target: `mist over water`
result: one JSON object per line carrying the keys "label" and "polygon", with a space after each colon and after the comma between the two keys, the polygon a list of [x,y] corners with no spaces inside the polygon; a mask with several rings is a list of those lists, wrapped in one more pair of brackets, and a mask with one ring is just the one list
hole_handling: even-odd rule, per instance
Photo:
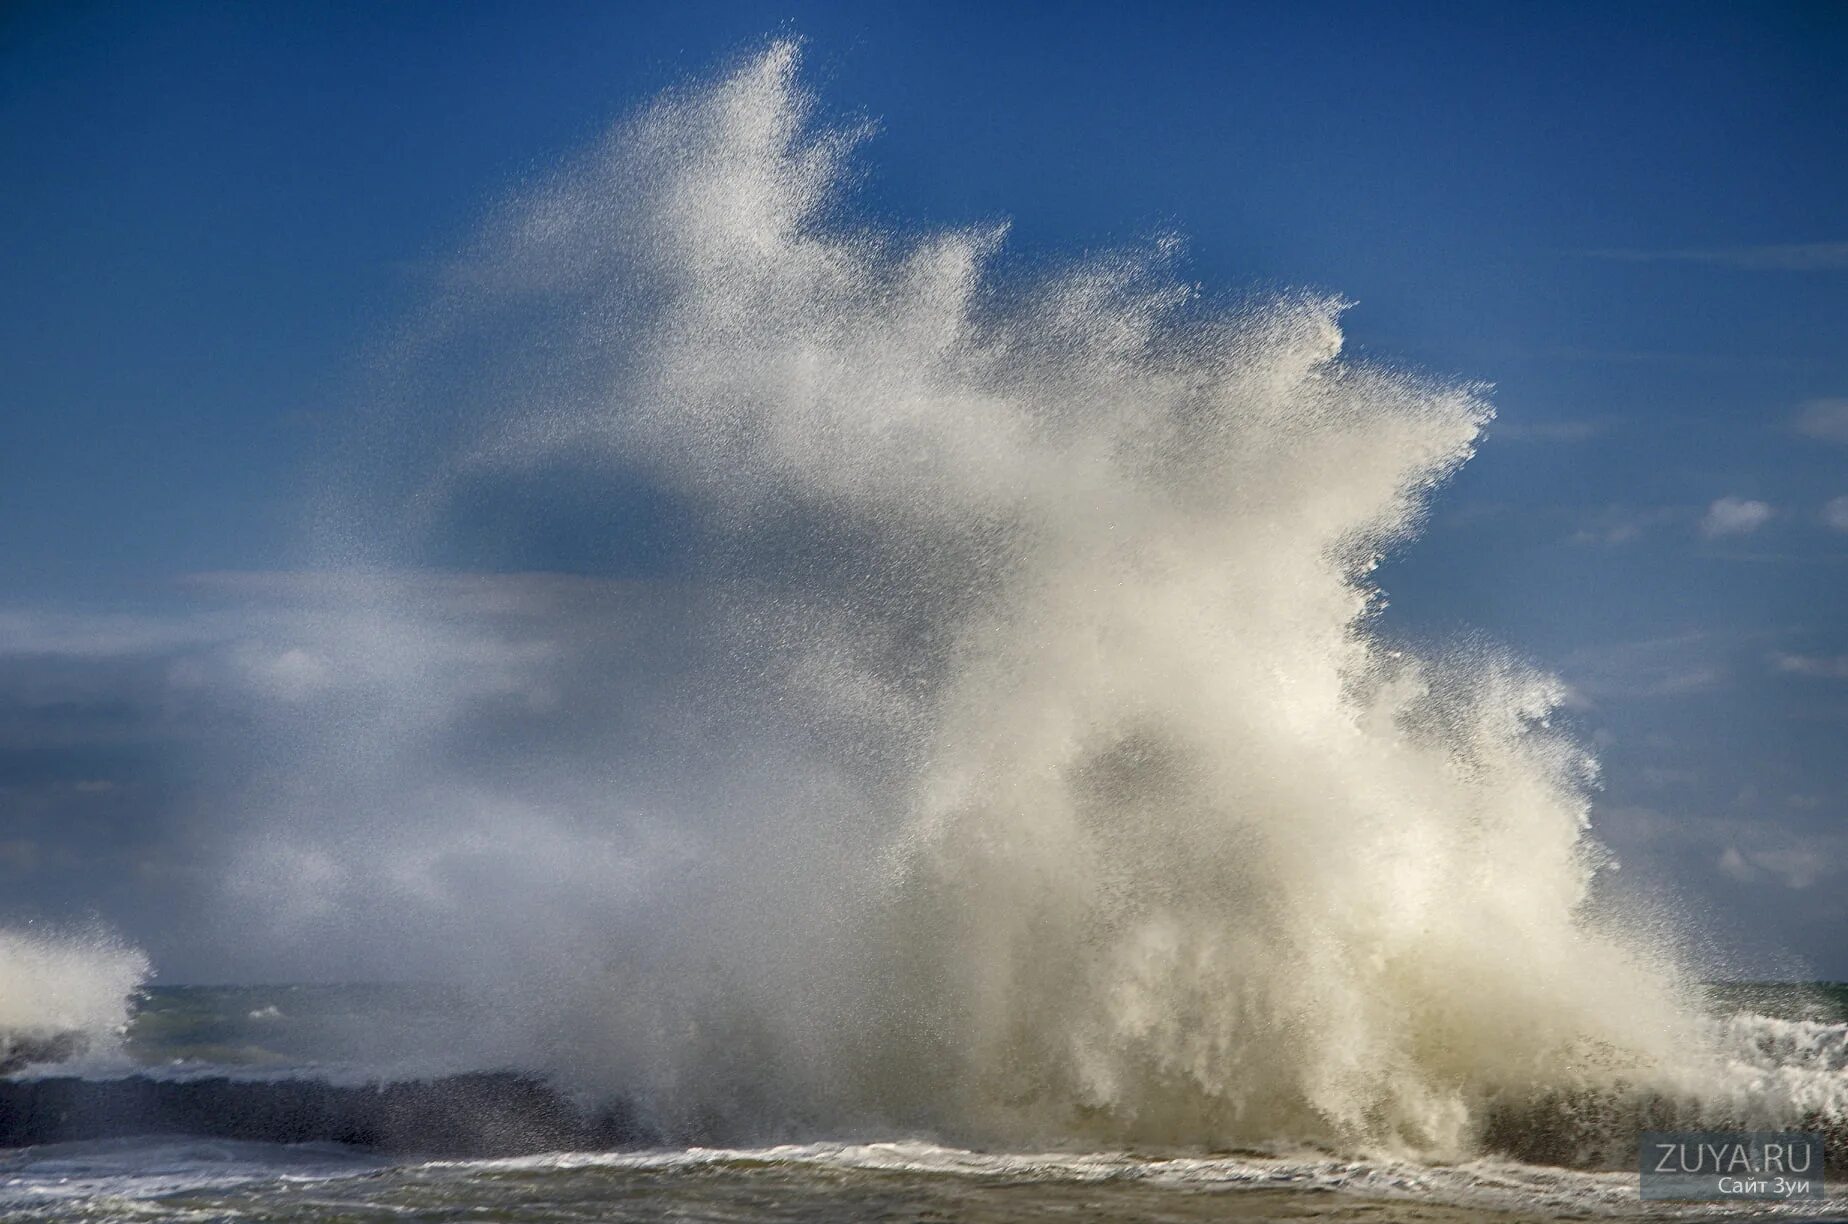
{"label": "mist over water", "polygon": [[1493,1114],[1560,1094],[1650,1090],[1785,1110],[1784,1090],[1738,1088],[1667,956],[1587,908],[1603,858],[1586,825],[1595,763],[1549,723],[1558,682],[1480,647],[1429,660],[1395,649],[1376,629],[1375,563],[1414,534],[1427,502],[1492,415],[1481,390],[1343,356],[1339,300],[1310,293],[1213,304],[1180,278],[1172,240],[1029,272],[1001,272],[1003,227],[921,232],[873,227],[846,207],[862,127],[828,127],[796,80],[797,48],[780,42],[716,81],[666,95],[558,175],[504,203],[381,364],[379,403],[331,474],[318,576],[274,579],[314,587],[296,646],[261,661],[277,692],[271,766],[227,865],[226,926],[323,974],[458,979],[495,1004],[453,1058],[532,1065],[586,1091],[634,1094],[669,1134],[755,1138],[908,1129],[968,1142],[1229,1145],[1298,1141],[1449,1156],[1475,1151]]}

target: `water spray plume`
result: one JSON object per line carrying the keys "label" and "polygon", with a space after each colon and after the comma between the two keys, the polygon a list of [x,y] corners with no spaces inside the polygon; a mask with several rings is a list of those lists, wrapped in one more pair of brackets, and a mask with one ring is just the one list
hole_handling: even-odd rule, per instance
{"label": "water spray plume", "polygon": [[[1549,720],[1564,691],[1555,679],[1481,648],[1425,660],[1383,642],[1372,568],[1413,536],[1436,488],[1467,458],[1491,412],[1482,390],[1343,355],[1340,299],[1304,292],[1217,307],[1176,277],[1169,239],[1028,276],[1000,273],[1001,227],[918,233],[867,228],[844,205],[863,125],[828,127],[797,80],[797,47],[778,42],[719,80],[666,95],[551,180],[510,200],[448,273],[436,307],[403,337],[393,400],[329,511],[329,565],[387,573],[513,540],[502,569],[539,569],[521,539],[592,536],[620,555],[622,530],[581,509],[642,484],[671,529],[673,581],[613,583],[598,642],[538,658],[553,709],[604,701],[570,728],[579,750],[499,770],[434,746],[458,727],[422,670],[372,708],[363,755],[339,735],[300,755],[305,776],[346,760],[345,790],[256,837],[240,878],[273,905],[293,889],[370,899],[376,913],[448,912],[458,969],[512,985],[537,1033],[522,1045],[572,1081],[639,1095],[669,1133],[766,1135],[904,1126],[967,1141],[1203,1144],[1297,1141],[1455,1156],[1477,1150],[1493,1119],[1563,1094],[1696,1092],[1714,1040],[1668,956],[1587,906],[1605,858],[1587,828],[1594,762]],[[378,623],[450,626],[455,614],[429,584],[380,582]],[[496,866],[489,872],[433,869],[447,855]]]}

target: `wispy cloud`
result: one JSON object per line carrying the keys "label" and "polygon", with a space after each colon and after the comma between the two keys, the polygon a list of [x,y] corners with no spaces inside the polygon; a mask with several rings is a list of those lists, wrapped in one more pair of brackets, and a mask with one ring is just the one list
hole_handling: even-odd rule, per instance
{"label": "wispy cloud", "polygon": [[1596,258],[1626,262],[1671,262],[1700,264],[1748,271],[1848,271],[1848,242],[1803,243],[1709,248],[1658,249],[1605,249],[1586,251],[1586,255]]}
{"label": "wispy cloud", "polygon": [[[1709,540],[1735,539],[1755,533],[1779,514],[1778,509],[1765,501],[1730,495],[1716,499],[1705,507],[1681,506],[1638,507],[1615,504],[1588,513],[1569,538],[1572,543],[1619,547],[1637,542],[1662,529],[1673,527],[1684,530],[1691,524]],[[1843,499],[1842,518],[1848,522],[1848,499]],[[1742,559],[1764,559],[1755,556]]]}
{"label": "wispy cloud", "polygon": [[1830,858],[1818,853],[1816,847],[1805,845],[1741,851],[1737,846],[1728,846],[1717,859],[1716,865],[1723,874],[1740,883],[1774,882],[1793,890],[1805,889],[1842,869],[1839,858]]}
{"label": "wispy cloud", "polygon": [[1848,872],[1848,835],[1835,828],[1793,818],[1790,814],[1747,804],[1730,815],[1671,813],[1652,807],[1629,805],[1601,807],[1595,821],[1601,837],[1618,846],[1647,850],[1647,857],[1659,858],[1678,851],[1691,852],[1696,861],[1736,884],[1780,887],[1798,892]]}
{"label": "wispy cloud", "polygon": [[170,652],[236,635],[241,627],[241,621],[221,615],[161,616],[111,613],[103,614],[0,607],[0,659],[12,656],[36,656],[75,659],[99,659]]}
{"label": "wispy cloud", "polygon": [[1772,655],[1773,666],[1778,672],[1826,679],[1848,679],[1848,655],[1836,656],[1817,656],[1782,653]]}
{"label": "wispy cloud", "polygon": [[194,599],[163,611],[99,614],[66,608],[0,605],[0,748],[56,735],[60,743],[123,741],[157,735],[204,733],[229,721],[245,725],[333,715],[359,725],[358,710],[406,725],[433,723],[457,712],[510,706],[540,714],[554,707],[583,657],[615,651],[683,607],[667,587],[540,574],[252,572],[192,575],[179,584]]}
{"label": "wispy cloud", "polygon": [[1848,445],[1848,397],[1811,398],[1800,405],[1791,422],[1792,428],[1798,433],[1815,439]]}
{"label": "wispy cloud", "polygon": [[1680,696],[1717,689],[1728,681],[1720,643],[1707,633],[1695,631],[1636,641],[1622,642],[1576,650],[1564,660],[1561,671],[1574,693],[1588,706],[1607,702]]}
{"label": "wispy cloud", "polygon": [[1832,499],[1823,505],[1821,516],[1823,523],[1834,531],[1848,533],[1848,495],[1843,495]]}
{"label": "wispy cloud", "polygon": [[1727,496],[1715,500],[1709,506],[1700,523],[1700,533],[1710,538],[1748,535],[1763,526],[1775,513],[1771,506],[1761,501]]}
{"label": "wispy cloud", "polygon": [[1572,543],[1620,546],[1636,542],[1652,531],[1686,517],[1686,510],[1674,507],[1637,507],[1613,505],[1598,511],[1570,537]]}

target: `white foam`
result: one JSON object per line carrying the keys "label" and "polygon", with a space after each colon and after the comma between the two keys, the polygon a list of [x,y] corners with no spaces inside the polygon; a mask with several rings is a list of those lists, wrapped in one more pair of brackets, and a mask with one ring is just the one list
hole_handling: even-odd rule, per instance
{"label": "white foam", "polygon": [[223,1140],[160,1136],[156,1137],[57,1144],[0,1153],[0,1209],[15,1211],[85,1206],[89,1213],[112,1214],[133,1204],[162,1196],[220,1190],[269,1181],[311,1181],[361,1175],[383,1167],[377,1159],[334,1144],[281,1145]]}
{"label": "white foam", "polygon": [[1840,1195],[1820,1203],[1722,1204],[1642,1202],[1636,1172],[1583,1172],[1497,1160],[1475,1160],[1440,1166],[1383,1157],[1355,1159],[1314,1152],[1247,1153],[1234,1156],[1169,1156],[1127,1152],[985,1152],[911,1141],[807,1143],[755,1148],[688,1148],[629,1153],[556,1153],[497,1160],[429,1162],[422,1168],[533,1172],[596,1169],[674,1172],[715,1168],[747,1175],[754,1169],[811,1167],[819,1169],[908,1173],[1042,1185],[1129,1182],[1182,1191],[1234,1191],[1242,1189],[1292,1189],[1334,1191],[1365,1198],[1407,1200],[1533,1214],[1675,1217],[1812,1214],[1844,1204]]}
{"label": "white foam", "polygon": [[100,932],[64,933],[13,929],[0,931],[0,1061],[12,1051],[69,1036],[77,1042],[71,1052],[105,1056],[116,1048],[128,1020],[134,994],[148,976],[150,967],[145,955]]}

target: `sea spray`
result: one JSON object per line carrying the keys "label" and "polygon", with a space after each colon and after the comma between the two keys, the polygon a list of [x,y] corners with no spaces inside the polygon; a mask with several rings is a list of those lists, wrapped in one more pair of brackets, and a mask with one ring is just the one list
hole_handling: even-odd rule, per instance
{"label": "sea spray", "polygon": [[115,1049],[127,1024],[134,996],[150,972],[145,955],[101,931],[66,932],[0,928],[0,1069],[10,1070],[27,1063],[63,1060],[86,1053],[103,1054]]}
{"label": "sea spray", "polygon": [[[1602,857],[1586,826],[1594,763],[1550,723],[1558,682],[1490,651],[1426,660],[1389,647],[1376,628],[1372,566],[1413,534],[1434,488],[1468,456],[1490,411],[1481,390],[1343,356],[1339,299],[1299,293],[1218,306],[1178,279],[1172,239],[1029,275],[1000,273],[1002,227],[905,234],[854,220],[843,191],[865,126],[827,127],[796,80],[797,48],[779,42],[717,81],[668,94],[559,175],[509,201],[446,274],[434,309],[401,337],[384,397],[324,511],[329,565],[366,571],[368,634],[415,661],[352,718],[317,717],[293,798],[251,838],[234,880],[280,913],[308,912],[321,939],[349,909],[373,945],[428,919],[430,959],[506,992],[515,1047],[579,1085],[638,1095],[669,1133],[734,1136],[906,1129],[995,1143],[1317,1143],[1457,1156],[1475,1149],[1497,1108],[1582,1093],[1681,1092],[1720,1063],[1668,959],[1586,910]],[[529,655],[425,651],[467,617],[449,596],[470,582],[501,630],[521,571],[573,564],[608,591],[520,642]],[[563,709],[571,744],[513,764],[494,752]],[[394,574],[459,558],[513,573],[432,584]],[[610,579],[639,556],[671,577]],[[644,528],[671,541],[652,553],[629,540]]]}

